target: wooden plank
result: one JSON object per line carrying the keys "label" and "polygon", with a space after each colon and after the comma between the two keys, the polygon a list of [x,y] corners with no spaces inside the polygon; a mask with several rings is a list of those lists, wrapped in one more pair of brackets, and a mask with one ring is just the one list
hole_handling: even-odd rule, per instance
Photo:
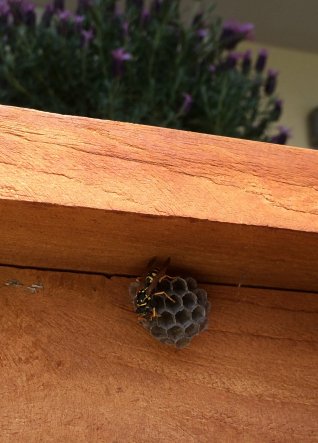
{"label": "wooden plank", "polygon": [[202,280],[260,286],[312,290],[318,290],[318,152],[153,127],[50,114],[37,111],[0,106],[0,210],[2,263],[9,264],[137,275],[150,255],[172,256],[176,267],[187,267]]}
{"label": "wooden plank", "polygon": [[103,213],[98,210],[83,208],[57,207],[52,205],[3,201],[2,205],[0,238],[2,264],[13,264],[43,268],[71,269],[112,274],[141,275],[151,256],[166,257],[171,256],[174,269],[186,269],[202,281],[209,281],[258,286],[295,288],[318,289],[317,271],[318,255],[317,235],[295,231],[264,228],[260,234],[258,227],[218,223],[209,223],[199,220],[190,220],[185,218],[153,217],[137,214],[111,212]]}
{"label": "wooden plank", "polygon": [[[179,351],[157,342],[137,323],[128,294],[129,279],[70,273],[0,268],[0,313],[0,433],[2,442],[25,441],[84,442],[88,441],[119,442],[230,442],[316,442],[318,438],[318,294],[205,285],[212,305],[209,329],[194,339],[190,347]],[[30,288],[35,284],[44,287],[33,294]],[[14,280],[24,285],[15,287]]]}

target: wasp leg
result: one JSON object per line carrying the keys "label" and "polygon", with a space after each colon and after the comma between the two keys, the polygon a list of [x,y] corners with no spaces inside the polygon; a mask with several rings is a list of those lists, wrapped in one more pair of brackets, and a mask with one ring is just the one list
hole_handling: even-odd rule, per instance
{"label": "wasp leg", "polygon": [[165,275],[159,278],[159,283],[165,279],[168,279],[173,280],[177,277],[173,276]]}
{"label": "wasp leg", "polygon": [[168,294],[164,291],[159,291],[161,292],[157,292],[153,294],[153,296],[156,295],[164,295],[170,300],[175,303],[175,300]]}
{"label": "wasp leg", "polygon": [[161,315],[157,313],[156,308],[153,308],[152,311],[152,318],[156,318],[161,316]]}

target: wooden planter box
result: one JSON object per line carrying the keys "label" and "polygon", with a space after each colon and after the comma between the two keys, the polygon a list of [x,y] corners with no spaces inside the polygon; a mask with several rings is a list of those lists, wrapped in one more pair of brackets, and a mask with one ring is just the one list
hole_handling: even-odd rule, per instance
{"label": "wooden planter box", "polygon": [[[318,152],[160,128],[52,114],[17,108],[0,106],[0,242],[1,248],[0,287],[0,442],[318,442]],[[128,293],[128,286],[153,256],[172,258],[172,272],[195,276],[207,291],[212,305],[209,330],[194,339],[188,348],[179,350],[157,343],[138,323]]]}

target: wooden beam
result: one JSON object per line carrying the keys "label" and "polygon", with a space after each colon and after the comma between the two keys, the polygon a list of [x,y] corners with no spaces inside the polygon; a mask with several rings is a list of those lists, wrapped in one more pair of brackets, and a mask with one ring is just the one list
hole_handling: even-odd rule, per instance
{"label": "wooden beam", "polygon": [[58,115],[31,110],[0,106],[0,239],[2,263],[8,264],[134,275],[139,274],[150,256],[171,256],[175,267],[186,268],[203,281],[318,291],[318,153],[314,151],[147,126]]}
{"label": "wooden beam", "polygon": [[[318,438],[318,399],[317,395],[318,339],[318,294],[205,285],[212,305],[209,329],[195,338],[188,349],[178,350],[156,342],[138,323],[128,295],[129,279],[70,273],[0,268],[0,380],[0,433],[2,441],[114,441],[147,442],[151,441],[198,442],[316,442]],[[35,293],[29,288],[38,287]]]}

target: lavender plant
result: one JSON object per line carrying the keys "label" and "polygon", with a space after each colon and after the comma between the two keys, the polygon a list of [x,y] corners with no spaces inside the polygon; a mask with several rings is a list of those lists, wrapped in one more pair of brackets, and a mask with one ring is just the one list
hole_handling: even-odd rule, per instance
{"label": "lavender plant", "polygon": [[64,0],[56,0],[47,5],[41,17],[36,17],[34,5],[27,0],[0,0],[0,103],[33,108],[54,112],[141,123],[285,144],[289,132],[282,127],[274,137],[269,134],[272,124],[280,118],[282,111],[282,102],[276,95],[277,72],[273,70],[266,72],[267,52],[262,49],[254,62],[250,50],[242,54],[236,50],[238,44],[252,35],[254,29],[250,23],[223,22],[209,11],[197,13],[189,25],[185,25],[180,17],[180,0],[152,0],[150,7],[146,7],[143,0],[126,0],[125,8],[120,10],[116,0],[78,0],[76,12],[65,10]]}

